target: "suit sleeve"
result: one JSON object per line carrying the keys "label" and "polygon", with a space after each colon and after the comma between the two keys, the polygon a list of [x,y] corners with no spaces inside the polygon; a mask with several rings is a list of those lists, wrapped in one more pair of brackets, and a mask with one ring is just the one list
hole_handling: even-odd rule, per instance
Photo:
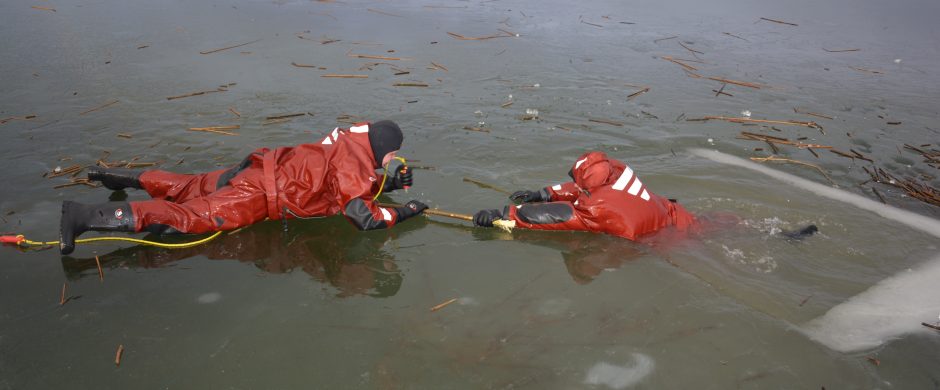
{"label": "suit sleeve", "polygon": [[593,231],[589,222],[591,218],[585,211],[575,207],[572,203],[563,201],[557,202],[533,203],[516,206],[508,206],[503,218],[509,220],[515,221],[516,227],[520,228],[542,230],[560,230]]}
{"label": "suit sleeve", "polygon": [[553,202],[561,201],[572,202],[578,198],[580,190],[574,182],[567,182],[543,188],[543,193],[548,195],[548,199]]}
{"label": "suit sleeve", "polygon": [[360,230],[371,230],[388,228],[394,226],[398,218],[397,212],[393,209],[380,207],[376,205],[372,198],[376,195],[372,192],[373,182],[370,178],[374,174],[370,168],[364,166],[357,169],[343,170],[336,175],[335,183],[344,215],[352,224]]}

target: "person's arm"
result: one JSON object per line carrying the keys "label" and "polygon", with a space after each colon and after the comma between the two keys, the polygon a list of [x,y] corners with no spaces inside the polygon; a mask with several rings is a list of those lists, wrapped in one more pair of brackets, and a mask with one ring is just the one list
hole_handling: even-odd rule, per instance
{"label": "person's arm", "polygon": [[575,207],[571,202],[551,202],[527,204],[516,206],[507,206],[502,210],[481,210],[474,215],[474,225],[492,227],[494,222],[499,219],[514,221],[517,228],[544,230],[564,230],[591,231],[595,230],[589,222],[589,216],[586,212]]}
{"label": "person's arm", "polygon": [[533,191],[525,190],[517,191],[510,195],[510,199],[516,201],[520,201],[524,203],[547,202],[552,202],[561,201],[572,202],[578,198],[580,190],[574,182],[566,182],[561,184],[545,187],[537,191]]}

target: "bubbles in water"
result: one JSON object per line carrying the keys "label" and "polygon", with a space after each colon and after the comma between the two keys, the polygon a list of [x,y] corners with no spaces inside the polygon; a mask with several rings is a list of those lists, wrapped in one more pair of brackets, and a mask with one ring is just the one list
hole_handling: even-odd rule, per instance
{"label": "bubbles in water", "polygon": [[613,389],[623,389],[638,383],[652,372],[655,365],[653,359],[643,354],[637,353],[632,353],[633,363],[622,366],[619,366],[605,362],[600,362],[594,365],[588,372],[584,381],[585,384],[594,385],[604,385]]}
{"label": "bubbles in water", "polygon": [[539,111],[537,109],[533,109],[529,108],[530,109],[526,109],[526,115],[536,117],[539,115]]}
{"label": "bubbles in water", "polygon": [[896,64],[900,64],[902,61],[902,59],[898,59],[900,58],[894,60],[895,65]]}
{"label": "bubbles in water", "polygon": [[745,110],[741,112],[741,115],[744,117],[751,117],[751,112],[749,110]]}

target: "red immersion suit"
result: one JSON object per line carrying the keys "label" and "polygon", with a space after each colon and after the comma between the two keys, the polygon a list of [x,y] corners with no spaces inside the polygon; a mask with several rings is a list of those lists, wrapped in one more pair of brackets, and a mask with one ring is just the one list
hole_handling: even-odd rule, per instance
{"label": "red immersion suit", "polygon": [[369,123],[363,122],[346,129],[336,128],[320,142],[273,149],[261,148],[253,152],[239,165],[230,169],[190,175],[154,170],[143,172],[139,178],[141,185],[154,200],[129,202],[136,220],[136,230],[162,231],[171,228],[183,233],[201,233],[239,228],[268,218],[272,220],[329,216],[342,212],[358,229],[365,230],[392,227],[399,218],[395,210],[376,206],[372,199],[381,187],[381,176],[375,172],[379,165],[375,160],[368,136]]}
{"label": "red immersion suit", "polygon": [[544,203],[530,203],[518,206],[508,206],[502,218],[515,221],[518,228],[553,230],[573,230],[601,232],[633,240],[669,226],[684,230],[694,224],[696,219],[679,204],[653,193],[642,183],[633,170],[620,161],[608,158],[604,152],[589,152],[579,158],[570,173],[575,182],[569,182],[542,189],[541,199],[551,199]]}

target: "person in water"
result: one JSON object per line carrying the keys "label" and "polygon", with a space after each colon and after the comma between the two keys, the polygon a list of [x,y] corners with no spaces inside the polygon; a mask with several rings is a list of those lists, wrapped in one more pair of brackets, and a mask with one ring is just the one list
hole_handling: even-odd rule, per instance
{"label": "person in water", "polygon": [[610,158],[603,152],[593,151],[584,154],[577,159],[569,174],[573,181],[543,188],[537,191],[518,191],[510,195],[510,199],[525,202],[518,206],[506,206],[501,210],[493,209],[481,210],[474,214],[474,225],[489,227],[498,219],[514,221],[517,228],[548,230],[567,230],[599,232],[634,240],[671,226],[681,231],[688,229],[696,224],[696,218],[674,200],[658,196],[645,186],[633,170],[623,162]]}
{"label": "person in water", "polygon": [[275,220],[329,216],[342,212],[349,221],[360,230],[383,229],[421,213],[428,207],[415,199],[398,208],[379,207],[373,200],[380,193],[409,187],[413,182],[412,172],[406,167],[384,178],[375,170],[385,167],[395,158],[403,140],[402,132],[395,122],[385,120],[373,123],[366,122],[358,123],[347,129],[336,128],[320,142],[273,149],[258,148],[235,167],[199,174],[180,174],[159,170],[138,171],[122,169],[91,169],[87,179],[100,182],[107,188],[115,191],[130,188],[145,190],[153,199],[144,201],[117,202],[89,205],[68,201],[63,202],[60,226],[60,252],[67,255],[74,250],[75,238],[86,231],[106,231],[168,233],[203,233],[240,228],[266,219]]}

